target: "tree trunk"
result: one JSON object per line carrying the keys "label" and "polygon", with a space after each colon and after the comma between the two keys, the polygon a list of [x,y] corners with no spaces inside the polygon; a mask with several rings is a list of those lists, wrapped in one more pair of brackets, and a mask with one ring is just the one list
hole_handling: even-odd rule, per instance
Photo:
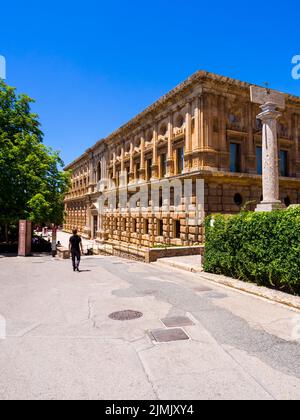
{"label": "tree trunk", "polygon": [[5,243],[8,243],[8,226],[7,222],[4,226],[4,235]]}

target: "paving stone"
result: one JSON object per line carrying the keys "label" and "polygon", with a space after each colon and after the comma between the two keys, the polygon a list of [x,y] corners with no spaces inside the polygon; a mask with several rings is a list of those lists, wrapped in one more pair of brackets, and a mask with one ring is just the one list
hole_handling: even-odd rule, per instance
{"label": "paving stone", "polygon": [[169,329],[165,330],[165,329],[154,330],[150,331],[150,335],[151,335],[153,339],[159,343],[163,343],[179,341],[189,340],[189,336],[185,333],[183,329],[179,328],[174,328],[176,329]]}
{"label": "paving stone", "polygon": [[170,317],[172,318],[168,318],[162,319],[163,324],[168,328],[181,327],[187,326],[191,326],[195,325],[193,321],[190,318],[186,317]]}

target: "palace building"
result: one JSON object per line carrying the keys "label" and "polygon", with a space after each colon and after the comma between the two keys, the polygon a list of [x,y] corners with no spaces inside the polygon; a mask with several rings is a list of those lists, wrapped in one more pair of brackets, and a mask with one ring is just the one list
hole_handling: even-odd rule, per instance
{"label": "palace building", "polygon": [[[69,233],[75,226],[84,237],[110,242],[119,241],[140,246],[167,245],[193,245],[204,241],[204,225],[187,223],[185,212],[174,212],[172,205],[166,210],[164,200],[160,200],[159,206],[153,211],[149,196],[149,208],[139,212],[138,203],[136,211],[121,211],[120,206],[99,213],[96,204],[101,194],[97,186],[102,179],[109,179],[113,188],[123,188],[119,180],[120,175],[125,173],[129,185],[138,188],[145,184],[162,180],[174,180],[182,182],[189,177],[194,183],[198,179],[204,179],[205,214],[218,213],[237,214],[245,205],[253,211],[262,198],[262,123],[256,117],[260,112],[259,106],[250,102],[250,84],[209,73],[199,71],[108,137],[99,141],[65,169],[72,171],[72,186],[65,199],[66,218],[64,228]],[[280,181],[280,193],[282,202],[287,206],[300,203],[300,98],[286,94],[286,107],[278,123]],[[128,201],[133,193],[128,192]]]}

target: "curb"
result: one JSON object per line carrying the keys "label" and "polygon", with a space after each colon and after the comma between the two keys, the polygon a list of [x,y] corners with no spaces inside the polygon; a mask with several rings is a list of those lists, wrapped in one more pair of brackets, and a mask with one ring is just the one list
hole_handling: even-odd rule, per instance
{"label": "curb", "polygon": [[199,269],[197,268],[176,262],[171,262],[161,261],[159,260],[156,262],[162,265],[179,269],[185,271],[193,273],[203,273],[203,269],[199,268]]}
{"label": "curb", "polygon": [[253,283],[248,283],[220,275],[212,274],[204,272],[203,270],[194,268],[187,265],[173,262],[159,261],[157,262],[162,265],[171,267],[185,271],[193,273],[198,274],[200,278],[233,289],[258,297],[263,298],[271,302],[280,304],[296,310],[300,312],[300,297],[291,295],[280,291],[269,289],[265,287],[257,285]]}

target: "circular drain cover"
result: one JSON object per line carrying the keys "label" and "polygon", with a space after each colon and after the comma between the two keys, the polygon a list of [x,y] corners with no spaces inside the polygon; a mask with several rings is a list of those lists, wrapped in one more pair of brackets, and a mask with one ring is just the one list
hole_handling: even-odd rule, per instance
{"label": "circular drain cover", "polygon": [[140,312],[131,310],[123,310],[125,311],[116,312],[109,315],[109,319],[110,318],[117,321],[126,321],[138,319],[142,317],[144,315]]}

